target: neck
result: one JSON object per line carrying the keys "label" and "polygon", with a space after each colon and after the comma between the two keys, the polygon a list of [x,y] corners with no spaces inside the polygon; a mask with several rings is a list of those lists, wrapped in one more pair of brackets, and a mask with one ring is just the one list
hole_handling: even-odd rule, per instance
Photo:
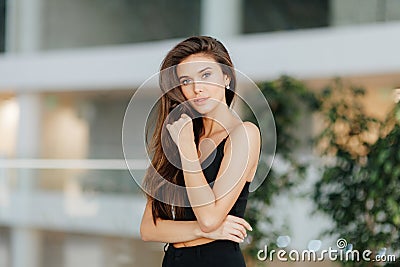
{"label": "neck", "polygon": [[209,137],[222,131],[229,131],[232,127],[234,125],[240,122],[240,119],[236,116],[234,114],[230,108],[225,104],[220,104],[211,112],[207,114],[206,113],[204,118],[203,116],[204,134],[205,137]]}

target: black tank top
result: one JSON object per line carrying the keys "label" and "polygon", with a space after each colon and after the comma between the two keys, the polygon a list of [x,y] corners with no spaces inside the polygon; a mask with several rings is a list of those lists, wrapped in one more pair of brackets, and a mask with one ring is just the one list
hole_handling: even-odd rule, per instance
{"label": "black tank top", "polygon": [[[224,145],[227,137],[223,139],[213,151],[201,164],[205,177],[211,188],[212,188],[220,167],[221,162],[224,155]],[[243,218],[244,216],[248,196],[249,192],[249,188],[250,182],[247,181],[234,205],[228,214]],[[192,208],[189,207],[184,208],[185,212],[185,216],[182,220],[186,221],[190,221],[197,220]]]}

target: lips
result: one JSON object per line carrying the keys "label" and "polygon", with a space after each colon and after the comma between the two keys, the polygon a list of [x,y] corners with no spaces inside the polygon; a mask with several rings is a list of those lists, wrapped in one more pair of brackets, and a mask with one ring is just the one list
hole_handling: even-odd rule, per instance
{"label": "lips", "polygon": [[205,103],[208,98],[209,97],[201,97],[203,98],[198,98],[194,99],[194,103],[196,103],[198,105]]}

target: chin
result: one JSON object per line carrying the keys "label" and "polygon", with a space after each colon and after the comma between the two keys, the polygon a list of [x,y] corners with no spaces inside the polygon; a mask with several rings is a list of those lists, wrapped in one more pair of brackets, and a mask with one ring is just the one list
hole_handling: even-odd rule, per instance
{"label": "chin", "polygon": [[211,112],[218,107],[218,103],[210,103],[210,102],[204,105],[197,105],[194,103],[190,103],[192,108],[198,112],[198,113],[203,114],[203,115]]}
{"label": "chin", "polygon": [[204,115],[210,112],[212,110],[208,109],[207,109],[195,107],[193,108],[199,113],[203,115]]}
{"label": "chin", "polygon": [[205,115],[210,113],[216,108],[214,107],[195,107],[195,110],[199,113],[203,115]]}

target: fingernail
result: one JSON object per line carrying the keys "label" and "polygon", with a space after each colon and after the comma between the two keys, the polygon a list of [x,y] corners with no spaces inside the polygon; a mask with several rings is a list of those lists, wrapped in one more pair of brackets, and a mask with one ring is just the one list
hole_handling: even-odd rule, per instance
{"label": "fingernail", "polygon": [[253,231],[253,229],[250,225],[250,231]]}

